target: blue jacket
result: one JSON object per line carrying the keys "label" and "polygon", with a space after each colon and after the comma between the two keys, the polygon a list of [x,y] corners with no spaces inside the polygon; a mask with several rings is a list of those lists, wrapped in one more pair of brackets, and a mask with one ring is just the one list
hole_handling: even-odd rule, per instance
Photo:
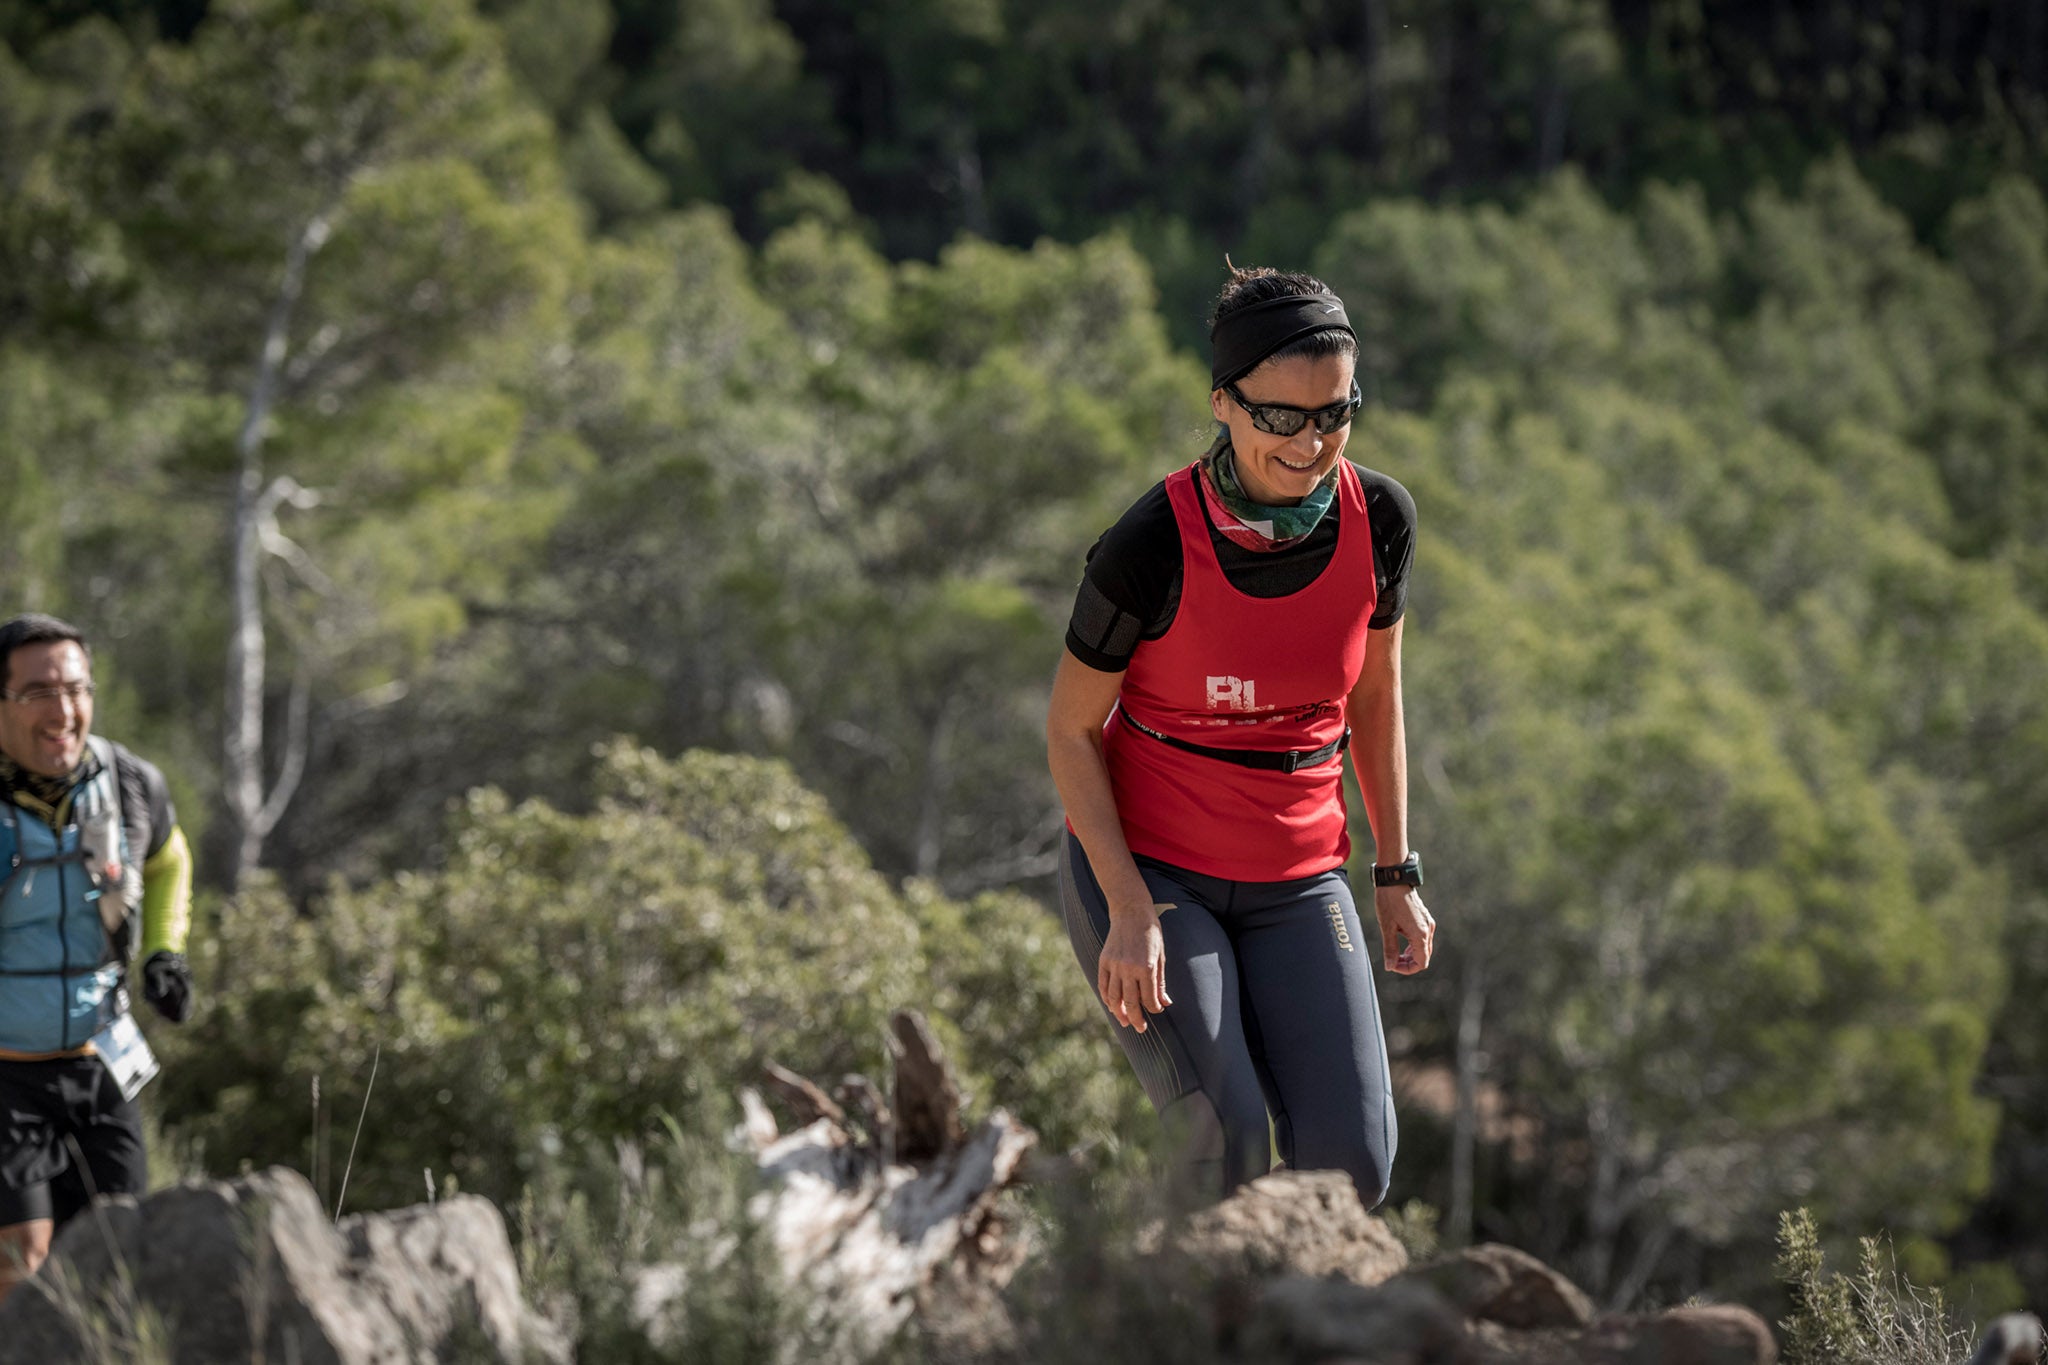
{"label": "blue jacket", "polygon": [[93,736],[90,742],[97,762],[59,810],[60,829],[0,796],[0,948],[0,1048],[20,1052],[63,1052],[79,1048],[127,1008],[123,983],[127,945],[134,941],[132,918],[139,909],[140,866],[131,858],[121,816],[119,786],[111,748]]}

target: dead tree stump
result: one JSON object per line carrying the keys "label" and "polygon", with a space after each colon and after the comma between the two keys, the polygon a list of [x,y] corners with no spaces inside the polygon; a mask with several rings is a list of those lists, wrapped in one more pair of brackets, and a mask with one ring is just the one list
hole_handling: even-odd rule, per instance
{"label": "dead tree stump", "polygon": [[903,1010],[892,1018],[891,1053],[895,1070],[889,1104],[866,1078],[849,1077],[828,1097],[822,1088],[779,1067],[770,1067],[768,1085],[799,1125],[783,1134],[757,1093],[743,1093],[744,1133],[753,1146],[764,1187],[749,1206],[778,1253],[784,1277],[850,1356],[860,1356],[883,1343],[936,1295],[994,1298],[1024,1258],[1023,1242],[1002,1216],[999,1198],[1020,1176],[1038,1135],[1004,1110],[996,1109],[970,1131],[960,1119],[961,1095],[942,1051],[923,1016]]}

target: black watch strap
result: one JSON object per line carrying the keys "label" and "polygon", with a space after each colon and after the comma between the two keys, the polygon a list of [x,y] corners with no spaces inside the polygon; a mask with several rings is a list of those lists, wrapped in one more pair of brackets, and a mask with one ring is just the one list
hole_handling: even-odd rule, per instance
{"label": "black watch strap", "polygon": [[1375,886],[1404,885],[1418,887],[1423,886],[1423,876],[1420,855],[1411,851],[1403,862],[1392,865],[1376,865],[1373,869],[1373,879]]}

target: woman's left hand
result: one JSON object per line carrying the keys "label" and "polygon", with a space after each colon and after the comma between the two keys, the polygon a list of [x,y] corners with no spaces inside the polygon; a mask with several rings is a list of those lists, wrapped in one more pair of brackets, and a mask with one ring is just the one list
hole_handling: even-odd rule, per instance
{"label": "woman's left hand", "polygon": [[1435,922],[1422,900],[1418,889],[1411,885],[1375,887],[1375,907],[1383,942],[1383,963],[1386,970],[1403,975],[1416,974],[1428,968],[1433,955]]}

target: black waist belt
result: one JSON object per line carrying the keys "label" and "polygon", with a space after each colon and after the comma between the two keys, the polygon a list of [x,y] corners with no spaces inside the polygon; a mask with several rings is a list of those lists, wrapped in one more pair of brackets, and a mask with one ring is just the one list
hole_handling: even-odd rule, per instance
{"label": "black waist belt", "polygon": [[1344,752],[1348,747],[1351,731],[1347,725],[1340,737],[1317,749],[1280,751],[1225,749],[1188,742],[1160,732],[1142,723],[1120,706],[1118,711],[1125,721],[1140,733],[1182,751],[1250,768],[1291,773],[1301,768],[1318,765]]}

